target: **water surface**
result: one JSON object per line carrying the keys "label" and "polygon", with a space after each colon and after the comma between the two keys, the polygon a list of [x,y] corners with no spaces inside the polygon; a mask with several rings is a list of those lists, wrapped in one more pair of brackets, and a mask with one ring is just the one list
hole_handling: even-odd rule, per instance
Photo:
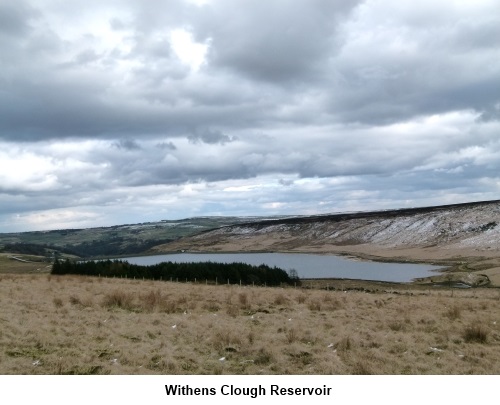
{"label": "water surface", "polygon": [[122,258],[130,263],[141,265],[150,265],[169,261],[178,263],[211,261],[224,263],[241,262],[253,265],[265,264],[272,267],[276,266],[287,271],[296,270],[300,278],[342,278],[385,281],[390,282],[409,282],[415,278],[433,276],[433,272],[441,267],[429,265],[402,263],[386,263],[356,260],[338,256],[330,255],[287,253],[179,253],[162,255]]}

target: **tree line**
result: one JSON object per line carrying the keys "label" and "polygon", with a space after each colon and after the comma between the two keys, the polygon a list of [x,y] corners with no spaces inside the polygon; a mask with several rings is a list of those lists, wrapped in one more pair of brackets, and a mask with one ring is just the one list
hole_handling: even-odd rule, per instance
{"label": "tree line", "polygon": [[225,283],[236,284],[278,286],[282,284],[291,284],[298,283],[298,277],[291,276],[284,270],[277,267],[271,267],[264,264],[257,266],[239,262],[229,263],[203,262],[178,263],[172,262],[164,262],[152,265],[138,265],[119,260],[84,261],[55,260],[50,274],[57,275],[72,274],[93,276],[110,277],[142,278],[155,280],[174,281],[209,281],[213,283]]}
{"label": "tree line", "polygon": [[6,243],[0,251],[11,253],[26,254],[31,255],[42,256],[46,256],[47,252],[50,247],[47,245],[42,245],[30,243]]}
{"label": "tree line", "polygon": [[88,257],[111,256],[140,254],[157,245],[167,243],[172,241],[172,239],[158,239],[142,241],[140,240],[132,240],[121,237],[115,237],[111,239],[87,241],[77,244],[56,245],[37,243],[28,243],[24,242],[8,243],[3,246],[0,251],[11,253],[27,254],[43,256],[51,256],[53,252],[87,258]]}

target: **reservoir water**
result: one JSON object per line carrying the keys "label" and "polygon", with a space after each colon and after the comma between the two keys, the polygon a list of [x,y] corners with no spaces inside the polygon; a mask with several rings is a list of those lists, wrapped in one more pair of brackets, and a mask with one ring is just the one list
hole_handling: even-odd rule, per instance
{"label": "reservoir water", "polygon": [[161,255],[121,258],[132,264],[145,265],[151,265],[168,261],[180,263],[191,262],[202,262],[207,261],[225,263],[240,262],[255,265],[265,264],[272,267],[276,266],[287,271],[292,269],[297,271],[299,278],[341,278],[395,282],[409,282],[415,278],[426,277],[430,276],[442,267],[429,265],[402,263],[387,263],[368,261],[361,261],[333,255],[304,254],[286,253],[179,253]]}

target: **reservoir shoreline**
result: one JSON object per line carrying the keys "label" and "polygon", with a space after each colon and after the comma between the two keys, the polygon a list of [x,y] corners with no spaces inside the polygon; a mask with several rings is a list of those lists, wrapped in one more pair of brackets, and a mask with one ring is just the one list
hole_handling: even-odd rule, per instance
{"label": "reservoir shoreline", "polygon": [[440,265],[420,263],[369,260],[351,255],[340,255],[309,253],[285,252],[185,252],[173,252],[159,255],[145,255],[119,258],[133,264],[148,265],[169,261],[178,262],[208,261],[225,263],[240,262],[256,265],[265,264],[271,267],[275,266],[287,271],[296,270],[300,279],[348,279],[379,282],[408,283],[417,278],[431,277],[437,273],[440,274],[447,269]]}

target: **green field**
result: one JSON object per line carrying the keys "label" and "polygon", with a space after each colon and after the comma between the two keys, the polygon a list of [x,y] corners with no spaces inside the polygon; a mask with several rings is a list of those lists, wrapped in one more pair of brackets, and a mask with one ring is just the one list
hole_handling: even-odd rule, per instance
{"label": "green field", "polygon": [[46,258],[39,256],[35,256],[7,253],[0,253],[0,273],[49,273],[52,267],[52,262],[44,261]]}

